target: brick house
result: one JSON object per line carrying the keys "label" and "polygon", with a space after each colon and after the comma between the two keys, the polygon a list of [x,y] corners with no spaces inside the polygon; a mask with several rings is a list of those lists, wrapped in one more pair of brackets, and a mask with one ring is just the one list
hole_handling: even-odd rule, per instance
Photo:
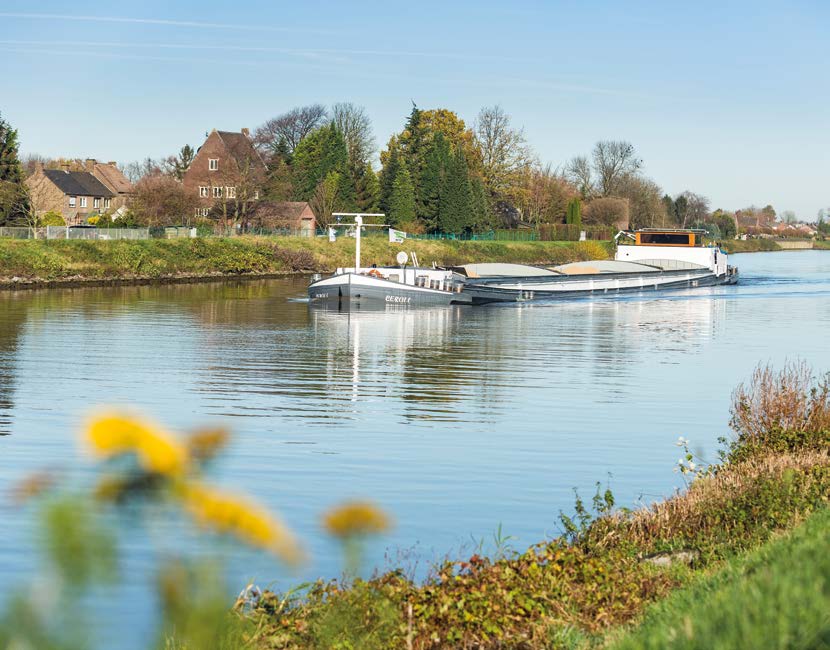
{"label": "brick house", "polygon": [[236,213],[239,205],[258,200],[267,169],[266,165],[252,144],[248,129],[243,129],[239,132],[218,131],[213,129],[197,152],[182,180],[185,191],[197,199],[196,216],[205,217],[220,208],[224,210],[226,221],[230,222],[229,211]]}
{"label": "brick house", "polygon": [[134,190],[132,184],[118,168],[116,162],[112,161],[106,163],[102,163],[90,158],[85,160],[85,170],[91,173],[109,189],[115,196],[112,202],[112,208],[116,209],[126,205]]}
{"label": "brick house", "polygon": [[78,225],[86,222],[89,217],[107,212],[112,212],[125,204],[132,192],[132,186],[113,163],[102,164],[92,159],[87,159],[83,171],[70,170],[69,164],[64,164],[61,169],[45,169],[39,164],[34,173],[25,180],[37,216],[41,216],[48,212],[55,212],[62,216],[67,225]]}
{"label": "brick house", "polygon": [[317,222],[314,214],[308,202],[278,202],[262,201],[257,203],[247,220],[247,227],[262,228],[271,230],[280,229],[289,229],[303,236],[313,237],[316,232]]}

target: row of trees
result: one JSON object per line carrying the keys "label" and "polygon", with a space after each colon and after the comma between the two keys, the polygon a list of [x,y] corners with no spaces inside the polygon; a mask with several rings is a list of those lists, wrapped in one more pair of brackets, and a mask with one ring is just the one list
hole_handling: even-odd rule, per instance
{"label": "row of trees", "polygon": [[[407,230],[457,232],[553,223],[643,227],[716,226],[722,237],[736,233],[738,224],[765,225],[777,218],[772,206],[745,208],[734,213],[711,209],[708,198],[689,191],[670,196],[645,174],[643,162],[632,143],[621,141],[598,141],[588,155],[576,156],[561,168],[542,164],[527,142],[523,130],[513,126],[510,116],[499,106],[483,108],[470,128],[456,113],[446,109],[423,110],[414,105],[400,131],[392,135],[380,154],[380,172],[374,170],[376,147],[371,121],[364,108],[346,102],[327,107],[317,104],[295,108],[264,122],[253,133],[253,143],[268,166],[267,177],[257,180],[257,192],[262,199],[308,201],[322,222],[334,211],[383,211],[391,223]],[[188,144],[173,155],[121,165],[122,171],[135,185],[129,222],[161,226],[172,214],[190,220],[198,201],[183,190],[180,181],[197,152]],[[27,218],[27,205],[22,180],[38,161],[48,166],[70,161],[49,161],[33,155],[21,162],[17,156],[17,133],[0,119],[0,224]],[[226,200],[213,216],[221,217],[229,208]],[[784,212],[781,219],[795,221],[794,213]]]}

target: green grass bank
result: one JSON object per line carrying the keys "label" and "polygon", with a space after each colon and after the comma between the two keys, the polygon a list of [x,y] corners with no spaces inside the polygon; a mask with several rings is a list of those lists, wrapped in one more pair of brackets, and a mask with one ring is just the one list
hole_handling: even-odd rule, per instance
{"label": "green grass bank", "polygon": [[768,239],[750,239],[746,240],[725,240],[721,243],[721,247],[725,252],[730,253],[765,252],[784,250],[776,242]]}
{"label": "green grass bank", "polygon": [[[171,281],[188,279],[275,275],[306,271],[329,272],[340,266],[353,266],[355,241],[344,237],[333,243],[321,238],[273,237],[235,237],[168,240],[116,241],[0,240],[0,287],[56,285],[89,282],[138,282]],[[610,254],[609,244],[604,242],[409,241],[403,245],[389,244],[385,237],[365,237],[362,241],[362,260],[364,264],[392,265],[399,250],[414,251],[423,265],[434,263],[446,265],[474,262],[512,262],[534,264],[558,264],[581,260],[607,258]]]}

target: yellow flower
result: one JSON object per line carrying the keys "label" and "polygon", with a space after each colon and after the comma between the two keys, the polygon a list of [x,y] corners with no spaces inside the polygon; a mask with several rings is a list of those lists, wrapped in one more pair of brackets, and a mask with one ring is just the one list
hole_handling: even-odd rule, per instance
{"label": "yellow flower", "polygon": [[377,534],[385,532],[391,528],[391,522],[388,516],[378,507],[368,502],[353,501],[345,503],[328,511],[323,517],[323,523],[328,532],[334,536],[342,538],[372,534]]}
{"label": "yellow flower", "polygon": [[131,452],[136,454],[139,464],[147,471],[171,475],[181,473],[189,462],[186,448],[168,433],[158,430],[143,422],[118,414],[104,414],[93,419],[87,428],[87,438],[95,452],[105,458]]}
{"label": "yellow flower", "polygon": [[222,428],[201,429],[190,435],[187,441],[187,446],[191,456],[197,459],[208,459],[214,456],[218,450],[226,444],[230,436],[228,431]]}
{"label": "yellow flower", "polygon": [[196,483],[182,483],[180,493],[187,509],[199,524],[213,529],[221,533],[231,533],[249,544],[271,551],[288,563],[295,564],[302,560],[302,553],[293,535],[285,525],[261,507],[240,497]]}

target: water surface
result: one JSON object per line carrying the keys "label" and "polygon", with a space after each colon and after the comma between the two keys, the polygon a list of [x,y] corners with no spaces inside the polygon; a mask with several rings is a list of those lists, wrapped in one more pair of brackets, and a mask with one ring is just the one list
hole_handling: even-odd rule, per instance
{"label": "water surface", "polygon": [[[670,493],[681,481],[672,469],[679,453],[673,441],[684,435],[702,456],[715,460],[718,436],[726,435],[730,392],[758,363],[804,357],[818,369],[830,370],[830,254],[819,250],[734,256],[743,276],[739,286],[518,305],[348,312],[311,309],[304,300],[306,279],[150,287],[100,288],[0,293],[0,494],[33,471],[46,467],[83,482],[92,466],[78,450],[77,433],[85,413],[98,404],[127,404],[179,430],[214,422],[227,423],[236,433],[229,451],[212,472],[214,481],[252,494],[282,515],[304,540],[313,560],[293,576],[269,559],[195,536],[186,522],[145,527],[129,522],[123,536],[127,549],[120,603],[111,604],[110,629],[133,629],[136,644],[146,636],[153,605],[148,586],[159,556],[165,553],[224,554],[239,588],[249,577],[284,588],[307,577],[336,576],[341,569],[338,549],[320,532],[319,514],[347,497],[372,497],[395,515],[396,530],[369,549],[373,567],[400,560],[422,572],[431,560],[490,539],[499,524],[517,549],[558,533],[557,512],[572,507],[574,486],[589,494],[595,481],[609,482],[621,504],[632,506]],[[13,508],[4,497],[0,506],[0,587],[5,592],[40,570],[31,511]]]}

